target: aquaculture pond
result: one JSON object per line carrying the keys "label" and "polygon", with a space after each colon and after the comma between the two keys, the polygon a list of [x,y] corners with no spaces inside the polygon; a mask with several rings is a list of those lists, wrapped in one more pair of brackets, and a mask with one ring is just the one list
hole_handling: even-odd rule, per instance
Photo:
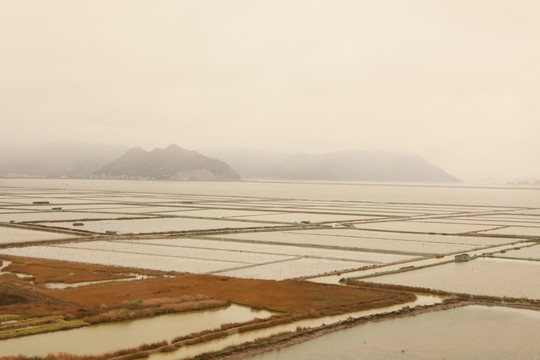
{"label": "aquaculture pond", "polygon": [[0,244],[17,243],[29,242],[33,241],[46,240],[74,238],[74,235],[63,234],[50,232],[30,230],[10,227],[4,227],[0,226]]}
{"label": "aquaculture pond", "polygon": [[157,317],[112,323],[106,323],[70,330],[60,331],[5,340],[0,340],[0,356],[15,355],[22,354],[28,356],[44,356],[50,353],[64,352],[81,355],[96,355],[138,346],[144,343],[152,343],[165,340],[170,341],[175,337],[205,330],[219,328],[221,324],[236,322],[243,322],[258,318],[267,318],[273,314],[264,310],[255,310],[234,304],[225,309],[221,309],[164,315]]}
{"label": "aquaculture pond", "polygon": [[68,244],[64,245],[44,246],[35,246],[23,248],[18,248],[0,249],[0,254],[29,257],[33,257],[53,260],[70,261],[103,265],[114,266],[121,266],[155,270],[185,272],[200,273],[206,273],[223,270],[245,265],[245,263],[215,260],[168,256],[165,252],[161,255],[156,255],[141,253],[132,253],[117,251],[110,251],[90,249],[83,249]]}
{"label": "aquaculture pond", "polygon": [[[240,233],[215,236],[220,239],[243,240],[246,242],[257,242],[271,244],[276,244],[273,246],[280,246],[286,244],[296,246],[300,246],[307,249],[312,248],[325,248],[330,250],[355,251],[362,251],[379,250],[370,254],[364,254],[364,258],[369,261],[388,262],[399,261],[415,257],[428,252],[414,252],[422,249],[432,251],[437,248],[437,244],[430,247],[430,244],[423,248],[421,243],[414,243],[409,250],[404,242],[379,239],[372,239],[337,237],[331,237],[330,231],[326,234],[309,234],[293,232],[266,232]],[[451,249],[463,248],[468,249],[472,247],[468,245],[455,246],[449,245]],[[445,248],[444,244],[437,249]]]}
{"label": "aquaculture pond", "polygon": [[501,254],[498,256],[505,256],[513,258],[520,258],[529,260],[533,260],[540,261],[540,245],[534,245],[536,246],[525,247],[515,250],[511,250],[507,251],[505,254]]}
{"label": "aquaculture pond", "polygon": [[372,229],[390,231],[395,231],[418,232],[427,233],[431,232],[436,233],[443,233],[454,234],[486,230],[493,228],[493,225],[481,225],[459,224],[447,224],[438,222],[414,221],[394,221],[390,222],[355,224],[355,228],[366,229]]}
{"label": "aquaculture pond", "polygon": [[[281,279],[312,277],[310,281],[336,284],[343,277],[358,277],[368,281],[425,287],[463,293],[540,299],[540,265],[537,239],[540,234],[540,187],[498,186],[482,187],[465,185],[272,182],[197,182],[18,179],[0,179],[0,254],[190,273],[216,274],[244,278]],[[471,337],[458,328],[455,336],[438,330],[451,330],[454,323],[467,324],[476,332],[497,332],[492,338],[498,353],[485,350],[483,339],[477,340],[481,352],[486,352],[490,359],[503,358],[530,358],[531,351],[521,353],[519,340],[505,345],[497,336],[500,331],[480,316],[486,307],[464,315],[458,310],[388,322],[408,325],[382,339],[383,331],[374,331],[373,341],[366,338],[368,352],[363,358],[392,359],[394,349],[400,358],[466,358],[460,353],[439,353],[437,347],[414,351],[416,342],[430,342],[433,336],[448,337],[451,347],[468,350]],[[260,315],[232,313],[226,320],[207,321],[203,312],[192,321],[177,320],[167,325],[161,318],[134,321],[143,325],[139,337],[124,323],[102,325],[31,337],[0,342],[0,356],[9,350],[7,343],[17,344],[9,354],[43,348],[41,354],[60,351],[76,353],[87,346],[99,353],[172,338],[189,332],[218,327],[223,322],[244,321]],[[315,350],[320,358],[346,358],[350,354],[335,352],[359,340],[350,339],[345,344],[331,343],[321,346],[332,350],[330,354]],[[14,288],[32,280],[21,273],[15,277],[6,273],[7,261],[2,261],[2,276]],[[513,323],[500,315],[514,310],[488,310],[493,322]],[[486,256],[464,263],[453,263],[454,255]],[[416,321],[435,318],[424,330],[416,331]],[[509,337],[527,332],[528,323],[524,327],[514,326]],[[230,335],[224,343],[236,336],[239,342],[253,340],[243,333]],[[279,358],[301,358],[298,354],[288,355],[283,350]],[[108,283],[96,279],[95,289],[106,287]],[[55,280],[46,286],[56,288],[65,286]],[[118,236],[104,236],[106,230],[116,230]],[[36,222],[22,228],[19,221]],[[355,358],[359,357],[358,349],[351,348]],[[44,339],[27,345],[25,340]],[[66,334],[84,334],[72,339]],[[27,242],[41,240],[47,243],[33,244]],[[68,286],[85,286],[85,281]],[[151,324],[154,319],[158,325],[155,331]],[[52,207],[62,207],[62,211],[53,211]],[[530,332],[538,333],[538,329],[532,326]],[[187,325],[183,331],[175,326]],[[473,351],[474,359],[482,358]],[[176,352],[171,359],[178,360]]]}
{"label": "aquaculture pond", "polygon": [[[173,217],[171,218],[157,218],[130,220],[113,220],[89,221],[85,223],[84,229],[90,231],[102,233],[108,230],[114,230],[120,233],[148,233],[159,232],[182,231],[207,229],[230,228],[244,228],[257,226],[261,226],[261,223],[256,223],[244,221],[234,221],[202,219],[184,218]],[[54,223],[54,226],[63,227],[69,229],[78,228],[70,222]],[[48,225],[46,223],[41,225]]]}
{"label": "aquaculture pond", "polygon": [[222,239],[211,240],[196,238],[176,238],[178,239],[134,240],[137,242],[151,244],[157,244],[169,247],[176,247],[180,248],[187,247],[192,247],[211,250],[214,249],[223,249],[232,252],[239,253],[245,257],[250,257],[250,254],[272,254],[290,256],[312,257],[333,259],[357,261],[367,263],[382,263],[391,260],[395,261],[410,258],[405,256],[388,256],[387,254],[369,253],[360,251],[346,250],[339,250],[304,246],[271,244],[261,243],[255,243]]}
{"label": "aquaculture pond", "polygon": [[337,323],[341,321],[379,314],[387,313],[399,310],[405,306],[413,307],[418,306],[432,305],[442,302],[441,298],[433,296],[418,295],[416,300],[406,303],[381,308],[365,310],[342,314],[317,318],[301,320],[286,324],[269,327],[251,331],[233,334],[221,339],[213,340],[202,343],[189,346],[184,346],[173,352],[169,353],[157,353],[150,356],[148,360],[177,360],[194,357],[194,356],[209,352],[213,352],[222,350],[230,346],[239,345],[246,342],[256,341],[256,339],[260,339],[287,332],[294,332],[298,328],[314,328],[326,325]]}
{"label": "aquaculture pond", "polygon": [[510,226],[506,227],[498,228],[491,230],[485,232],[491,234],[506,235],[510,235],[531,236],[536,236],[540,235],[540,226],[532,227],[534,226],[523,227],[525,226]]}
{"label": "aquaculture pond", "polygon": [[298,233],[310,235],[323,235],[340,238],[353,238],[381,240],[409,240],[415,242],[467,245],[476,247],[481,246],[508,243],[509,239],[498,237],[488,237],[484,235],[480,236],[468,235],[455,235],[427,233],[406,233],[398,231],[393,232],[383,231],[374,231],[354,229],[335,228],[331,229],[322,229],[291,231],[291,233]]}
{"label": "aquaculture pond", "polygon": [[510,359],[531,360],[540,358],[540,344],[537,337],[540,332],[540,312],[536,311],[498,307],[468,306],[444,311],[428,313],[413,317],[399,318],[381,322],[374,322],[335,332],[297,345],[250,358],[254,360],[282,360],[286,359],[309,360],[337,359],[346,360],[368,359],[373,360],[423,360],[442,359],[501,360]]}
{"label": "aquaculture pond", "polygon": [[410,271],[362,279],[364,281],[437,289],[459,293],[468,293],[478,295],[489,295],[493,296],[540,299],[540,262],[532,261],[497,259],[486,258],[488,259],[478,259],[463,263],[456,262]]}
{"label": "aquaculture pond", "polygon": [[[6,214],[0,214],[0,222],[7,222],[11,221],[20,222],[53,221],[52,223],[44,223],[44,225],[55,226],[56,221],[73,221],[83,219],[110,219],[114,218],[127,217],[127,215],[119,214],[109,214],[85,212],[63,211],[35,212],[31,212],[22,212]],[[135,217],[138,215],[130,215],[130,217]]]}

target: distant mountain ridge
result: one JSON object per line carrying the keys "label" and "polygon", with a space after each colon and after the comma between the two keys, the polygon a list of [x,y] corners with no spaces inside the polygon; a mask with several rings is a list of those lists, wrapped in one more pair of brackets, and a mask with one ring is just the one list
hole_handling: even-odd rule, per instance
{"label": "distant mountain ridge", "polygon": [[438,167],[417,156],[398,155],[389,153],[350,151],[343,151],[311,155],[302,153],[294,155],[269,169],[264,176],[268,178],[298,180],[360,181],[419,182],[456,182],[461,181]]}
{"label": "distant mountain ridge", "polygon": [[107,163],[123,154],[128,148],[122,146],[95,144],[68,142],[61,142],[42,145],[10,146],[0,146],[0,175],[10,177],[60,177],[87,178],[95,171]]}
{"label": "distant mountain ridge", "polygon": [[157,148],[151,151],[146,151],[139,147],[130,150],[126,147],[106,145],[65,142],[45,145],[10,146],[0,146],[0,177],[95,178],[190,180],[237,180],[241,177],[253,179],[348,181],[428,182],[455,182],[459,180],[438,167],[417,156],[410,156],[379,152],[345,151],[310,155],[302,153],[292,155],[286,153],[243,148],[206,149],[204,153],[210,157],[172,145],[164,149]]}
{"label": "distant mountain ridge", "polygon": [[384,152],[352,151],[343,151],[318,154],[310,154],[300,153],[291,155],[285,153],[238,148],[236,149],[209,149],[204,151],[227,162],[244,178],[260,179],[299,180],[358,181],[421,182],[456,182],[461,181],[440,168],[417,156],[402,155]]}
{"label": "distant mountain ridge", "polygon": [[195,151],[191,151],[183,149],[177,145],[171,145],[164,149],[156,148],[151,151],[146,151],[139,147],[134,148],[128,151],[118,159],[111,162],[93,173],[93,176],[111,178],[142,179],[177,180],[199,180],[222,181],[239,180],[240,178],[236,172],[226,163],[220,160],[207,157]]}
{"label": "distant mountain ridge", "polygon": [[208,149],[204,149],[203,153],[209,156],[225,161],[243,178],[252,178],[250,179],[264,178],[269,169],[284,161],[289,158],[291,154],[279,152],[259,150],[248,148],[212,148]]}

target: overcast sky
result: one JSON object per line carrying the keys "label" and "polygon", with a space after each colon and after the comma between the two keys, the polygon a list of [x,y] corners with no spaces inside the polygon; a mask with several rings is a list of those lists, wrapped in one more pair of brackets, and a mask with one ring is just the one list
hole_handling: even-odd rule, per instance
{"label": "overcast sky", "polygon": [[313,153],[342,150],[378,150],[419,155],[462,179],[540,176],[540,0],[217,0],[102,0],[0,0],[0,141],[4,144],[69,141],[140,146],[146,149],[175,143],[190,150],[214,147],[248,147],[280,151]]}

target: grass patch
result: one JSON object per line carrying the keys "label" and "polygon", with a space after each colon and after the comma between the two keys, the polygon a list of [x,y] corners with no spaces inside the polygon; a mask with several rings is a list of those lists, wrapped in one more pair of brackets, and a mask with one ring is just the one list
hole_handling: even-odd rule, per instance
{"label": "grass patch", "polygon": [[0,323],[8,321],[11,321],[19,319],[20,317],[19,315],[11,314],[0,314]]}
{"label": "grass patch", "polygon": [[[0,324],[0,340],[23,336],[68,329],[89,325],[86,321],[80,320],[66,321],[63,316],[48,316],[44,317],[34,318],[20,320],[12,319],[17,321]],[[10,320],[2,320],[6,322]]]}

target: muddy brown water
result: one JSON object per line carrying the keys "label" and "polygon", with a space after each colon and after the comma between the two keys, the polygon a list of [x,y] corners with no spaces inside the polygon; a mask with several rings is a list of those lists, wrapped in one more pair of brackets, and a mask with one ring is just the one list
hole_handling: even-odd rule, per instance
{"label": "muddy brown water", "polygon": [[175,337],[205,330],[219,328],[222,324],[234,322],[243,322],[258,318],[267,318],[273,314],[264,310],[254,310],[247,307],[232,304],[229,308],[164,315],[151,318],[113,323],[106,323],[70,330],[54,332],[5,340],[0,341],[0,356],[15,355],[22,354],[28,356],[44,356],[50,353],[64,352],[79,355],[96,355],[138,346],[144,343],[151,343],[165,340],[170,341]]}
{"label": "muddy brown water", "polygon": [[540,358],[540,344],[537,339],[540,332],[540,312],[529,310],[479,306],[474,305],[461,308],[423,314],[419,316],[393,319],[381,322],[375,322],[342,330],[290,347],[252,357],[252,360],[281,360],[288,359],[303,360],[336,359],[349,360],[364,359],[383,360],[462,359],[480,360],[527,359],[531,360]]}

